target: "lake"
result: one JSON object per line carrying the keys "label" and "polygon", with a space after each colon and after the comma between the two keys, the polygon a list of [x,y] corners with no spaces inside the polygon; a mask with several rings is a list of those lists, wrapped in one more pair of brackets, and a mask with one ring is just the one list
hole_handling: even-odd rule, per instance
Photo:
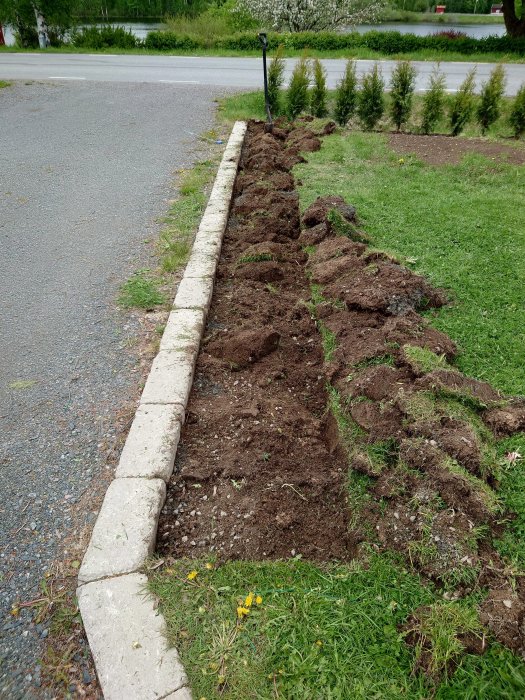
{"label": "lake", "polygon": [[[397,31],[404,34],[411,33],[420,36],[424,36],[446,30],[460,31],[474,38],[481,38],[492,35],[502,36],[506,33],[504,24],[481,25],[471,24],[466,25],[433,23],[419,23],[407,24],[395,22],[372,25],[360,25],[355,28],[360,34],[372,30],[381,31]],[[140,39],[144,39],[149,31],[160,29],[166,25],[158,23],[147,24],[138,22],[134,23],[125,22],[121,23],[111,23],[111,26],[122,26],[131,31]],[[6,45],[14,45],[14,37],[10,27],[4,27]]]}

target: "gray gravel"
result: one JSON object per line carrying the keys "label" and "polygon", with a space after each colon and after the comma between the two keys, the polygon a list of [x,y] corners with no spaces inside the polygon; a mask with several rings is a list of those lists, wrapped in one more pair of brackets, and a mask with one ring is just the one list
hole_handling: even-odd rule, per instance
{"label": "gray gravel", "polygon": [[[115,414],[127,400],[137,396],[138,373],[135,358],[129,347],[137,329],[114,304],[119,284],[137,268],[149,265],[152,248],[143,242],[157,233],[156,217],[166,210],[174,170],[191,164],[196,143],[187,130],[197,133],[212,126],[214,87],[111,83],[51,83],[14,86],[0,91],[0,487],[0,697],[5,698],[44,698],[37,664],[48,628],[34,625],[27,609],[16,619],[9,614],[14,602],[34,599],[41,579],[64,539],[83,523],[74,522],[75,504],[105,467],[100,445],[111,439]],[[83,513],[85,523],[95,517],[93,512]]]}

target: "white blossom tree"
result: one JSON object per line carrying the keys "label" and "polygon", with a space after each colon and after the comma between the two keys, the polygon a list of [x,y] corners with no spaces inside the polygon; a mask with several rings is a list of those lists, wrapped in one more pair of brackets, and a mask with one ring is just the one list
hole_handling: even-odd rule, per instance
{"label": "white blossom tree", "polygon": [[247,12],[264,25],[271,29],[294,32],[331,30],[341,26],[351,26],[362,23],[376,21],[381,10],[386,5],[385,0],[238,0],[237,6],[239,10]]}

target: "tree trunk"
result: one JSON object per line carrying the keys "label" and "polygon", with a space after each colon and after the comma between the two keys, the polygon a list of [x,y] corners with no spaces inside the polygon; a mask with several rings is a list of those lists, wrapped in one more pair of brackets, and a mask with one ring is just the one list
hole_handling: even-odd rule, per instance
{"label": "tree trunk", "polygon": [[36,19],[39,44],[39,48],[43,49],[47,48],[50,44],[47,25],[45,18],[43,14],[36,4],[32,3],[32,4]]}
{"label": "tree trunk", "polygon": [[512,37],[525,37],[525,9],[522,2],[522,15],[520,19],[516,14],[514,0],[502,0],[503,4],[503,11],[505,24],[508,35]]}
{"label": "tree trunk", "polygon": [[3,29],[2,24],[0,24],[0,46],[4,46],[5,45],[5,41]]}

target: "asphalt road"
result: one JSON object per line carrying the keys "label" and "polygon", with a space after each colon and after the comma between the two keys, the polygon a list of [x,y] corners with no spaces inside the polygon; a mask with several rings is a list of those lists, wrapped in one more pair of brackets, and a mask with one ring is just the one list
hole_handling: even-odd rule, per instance
{"label": "asphalt road", "polygon": [[[134,82],[213,85],[225,87],[253,89],[261,87],[262,76],[261,60],[256,58],[240,58],[139,55],[11,53],[1,52],[0,57],[0,79],[35,79],[42,80],[55,79],[72,80]],[[442,62],[441,69],[446,75],[447,88],[451,91],[456,91],[468,72],[476,66],[477,88],[487,77],[496,64],[484,63]],[[525,82],[525,64],[506,64],[508,95],[515,95],[521,84]],[[327,70],[329,87],[333,88],[344,70],[345,61],[338,59],[324,59],[323,63]],[[424,90],[427,86],[429,76],[436,64],[430,62],[415,61],[414,65],[418,71],[417,90]],[[380,61],[384,78],[388,80],[395,61]],[[367,60],[357,61],[359,74],[368,71],[374,62]],[[287,78],[291,73],[296,59],[287,59]]]}
{"label": "asphalt road", "polygon": [[[0,91],[0,568],[0,698],[43,698],[36,661],[40,656],[41,639],[47,635],[46,624],[33,625],[28,609],[15,618],[9,613],[13,604],[37,598],[38,585],[63,540],[84,523],[75,522],[75,505],[106,465],[102,448],[111,441],[115,415],[126,401],[138,394],[137,359],[130,348],[137,334],[128,313],[119,311],[115,302],[119,286],[135,269],[151,264],[151,247],[144,242],[157,234],[156,217],[166,211],[174,170],[190,165],[195,156],[195,133],[213,125],[213,101],[217,88],[148,84],[78,82],[70,83],[18,84]],[[94,512],[87,510],[85,520],[94,519]]]}

